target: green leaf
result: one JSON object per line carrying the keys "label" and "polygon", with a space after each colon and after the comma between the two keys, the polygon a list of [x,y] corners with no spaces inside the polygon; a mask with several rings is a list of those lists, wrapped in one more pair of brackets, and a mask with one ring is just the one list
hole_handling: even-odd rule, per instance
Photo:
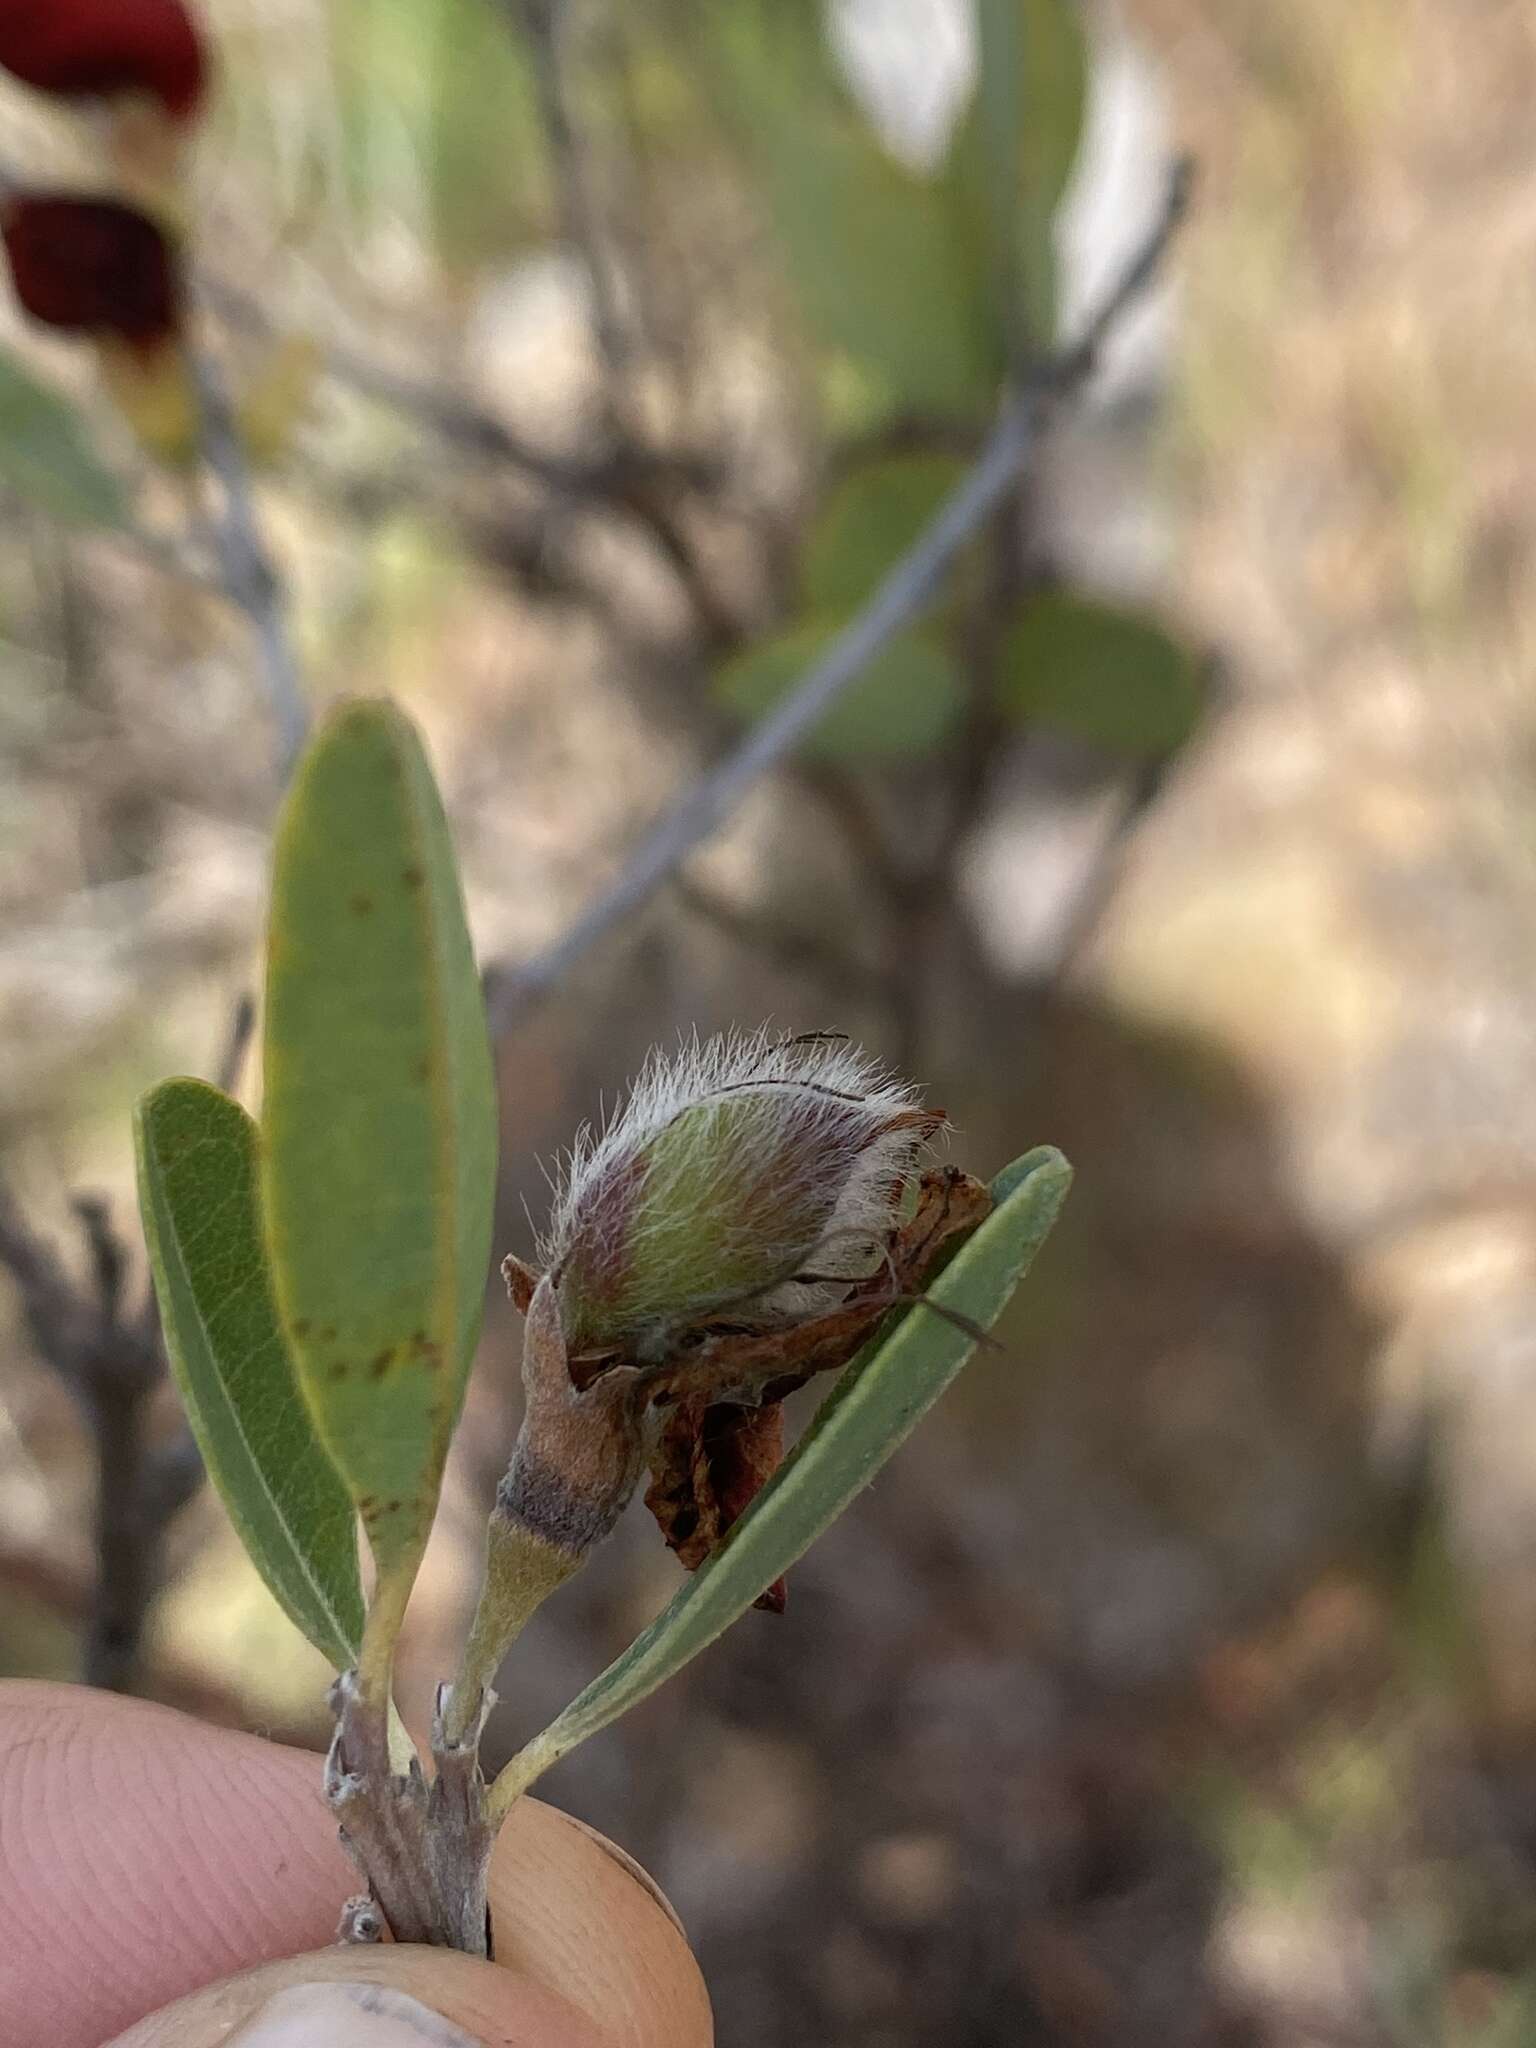
{"label": "green leaf", "polygon": [[363,1622],[355,1512],[342,1482],[317,1439],[299,1392],[272,1295],[258,1209],[258,1127],[239,1105],[201,1080],[175,1078],[142,1097],[135,1114],[140,1204],[167,1346],[185,1409],[209,1473],[263,1581],[295,1624],[340,1670],[354,1662]]}
{"label": "green leaf", "polygon": [[[783,1466],[720,1547],[680,1590],[665,1611],[508,1766],[508,1783],[492,1795],[499,1807],[547,1768],[644,1699],[711,1643],[789,1568],[871,1480],[969,1359],[976,1343],[965,1331],[916,1305],[855,1360]],[[933,1300],[986,1328],[999,1317],[1048,1234],[1068,1190],[1072,1172],[1058,1151],[1041,1147],[1013,1164],[992,1184],[996,1207],[928,1289]]]}
{"label": "green leaf", "polygon": [[999,697],[1004,712],[1023,723],[1058,730],[1117,751],[1156,758],[1172,752],[1187,739],[1202,711],[1202,695],[1192,651],[1151,618],[1090,599],[1054,590],[1031,599],[1006,639]]}
{"label": "green leaf", "polygon": [[278,826],[269,939],[265,1036],[263,1198],[276,1295],[302,1387],[320,1435],[355,1500],[382,1574],[410,1577],[425,1545],[476,1339],[489,1260],[497,1137],[496,1099],[486,1025],[450,837],[429,766],[411,722],[389,703],[359,700],[338,707],[302,758]]}
{"label": "green leaf", "polygon": [[804,596],[812,611],[850,611],[865,602],[884,575],[929,526],[937,510],[963,478],[967,465],[956,456],[928,452],[891,456],[859,465],[830,492],[810,528],[802,568]]}
{"label": "green leaf", "polygon": [[77,411],[66,399],[36,379],[11,355],[0,351],[0,479],[51,516],[68,525],[122,527],[129,523],[129,506],[124,485],[94,451]]}
{"label": "green leaf", "polygon": [[336,78],[334,103],[351,200],[365,217],[416,228],[446,266],[470,270],[505,257],[548,229],[551,210],[546,155],[526,46],[512,22],[513,10],[489,0],[410,0],[410,5],[377,5],[374,0],[336,0],[332,15]]}
{"label": "green leaf", "polygon": [[851,95],[826,42],[820,6],[811,0],[715,0],[698,15],[701,54],[713,64],[728,131],[766,209],[784,270],[808,330],[823,351],[852,365],[871,386],[871,414],[907,408],[976,415],[995,393],[997,364],[982,286],[970,252],[955,236],[951,208],[938,182],[910,170],[891,156]]}
{"label": "green leaf", "polygon": [[[823,716],[804,743],[808,751],[824,758],[840,760],[922,758],[939,745],[956,723],[964,702],[963,684],[948,650],[939,639],[911,630],[891,641]],[[847,622],[840,618],[817,618],[760,641],[717,671],[712,686],[718,703],[743,721],[754,721],[773,706],[822,655]]]}
{"label": "green leaf", "polygon": [[979,0],[978,91],[951,147],[943,181],[959,237],[984,241],[1002,336],[1012,341],[1020,321],[1033,348],[1046,351],[1056,339],[1054,219],[1080,145],[1087,100],[1089,55],[1078,0]]}

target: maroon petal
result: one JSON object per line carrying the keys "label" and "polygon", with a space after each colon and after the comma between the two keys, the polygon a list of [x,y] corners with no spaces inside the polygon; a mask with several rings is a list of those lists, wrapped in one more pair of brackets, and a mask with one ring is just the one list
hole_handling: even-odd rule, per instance
{"label": "maroon petal", "polygon": [[187,120],[196,110],[204,92],[207,70],[202,39],[181,0],[0,0],[0,65],[39,90],[67,98],[139,91],[158,98],[172,117]]}
{"label": "maroon petal", "polygon": [[41,323],[75,334],[117,334],[139,349],[151,348],[174,334],[180,326],[180,290],[175,257],[161,229],[141,211],[115,201],[52,195],[28,195],[10,202],[0,221],[19,301]]}

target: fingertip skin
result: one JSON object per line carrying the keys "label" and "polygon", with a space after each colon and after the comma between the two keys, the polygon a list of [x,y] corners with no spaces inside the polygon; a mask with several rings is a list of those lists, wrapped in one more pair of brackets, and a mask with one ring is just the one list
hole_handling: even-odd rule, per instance
{"label": "fingertip skin", "polygon": [[550,1989],[495,1966],[445,1950],[386,1946],[327,1949],[269,1964],[205,1988],[143,2019],[108,2044],[108,2048],[217,2048],[239,2048],[238,2036],[276,1994],[296,1984],[343,1982],[383,1985],[405,1992],[486,2048],[608,2048],[615,2039]]}
{"label": "fingertip skin", "polygon": [[319,1760],[198,1723],[169,1710],[65,1685],[0,1686],[0,1927],[0,2043],[47,2040],[62,2048],[96,2048],[138,2016],[199,1985],[250,1965],[320,1945],[334,1933],[336,1905],[356,1885],[319,1794]]}
{"label": "fingertip skin", "polygon": [[[483,2038],[502,1998],[519,2048],[706,2048],[714,2036],[703,1981],[676,1923],[603,1840],[539,1801],[520,1801],[499,1838],[490,1883],[498,1963],[494,1967],[435,1950],[330,1949],[341,1903],[358,1885],[320,1794],[320,1758],[193,1721],[168,1709],[63,1685],[0,1684],[0,2043],[47,2041],[55,2048],[97,2048],[122,2036],[134,2045],[224,2040],[235,2022],[218,2020],[217,1999],[243,1998],[219,1981],[283,1962],[283,1983],[333,1969],[407,1971],[406,1989],[423,1968],[450,1973],[449,1997],[471,1982],[461,1972],[489,1972],[457,2023]],[[196,1992],[208,2001],[213,2033],[144,2033],[165,2007]]]}

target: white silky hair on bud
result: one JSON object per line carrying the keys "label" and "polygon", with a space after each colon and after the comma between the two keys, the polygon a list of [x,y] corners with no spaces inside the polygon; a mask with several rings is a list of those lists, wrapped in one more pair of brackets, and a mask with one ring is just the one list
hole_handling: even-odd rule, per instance
{"label": "white silky hair on bud", "polygon": [[[893,1189],[911,1175],[927,1137],[914,1091],[853,1042],[833,1034],[779,1037],[765,1029],[683,1040],[676,1055],[652,1051],[623,1103],[600,1134],[584,1126],[559,1171],[550,1223],[538,1249],[543,1265],[557,1269],[603,1208],[603,1191],[685,1113],[761,1090],[788,1096],[786,1123],[796,1128],[797,1141],[773,1157],[774,1117],[738,1119],[733,1126],[738,1142],[762,1131],[762,1172],[767,1179],[789,1166],[813,1176],[823,1160],[825,1225],[811,1243],[763,1248],[782,1255],[784,1267],[821,1275],[820,1284],[784,1280],[731,1307],[743,1321],[762,1328],[781,1327],[836,1305],[845,1283],[877,1272],[891,1226]],[[723,1195],[752,1167],[739,1151],[710,1158],[710,1118],[699,1119],[699,1142],[682,1162],[696,1213],[711,1213],[699,1186],[717,1178]],[[678,1277],[677,1299],[665,1317],[658,1310],[646,1351],[664,1350],[669,1327],[724,1301],[701,1295],[696,1256]],[[816,1143],[818,1123],[827,1133],[825,1148]],[[652,1213],[665,1212],[661,1196]]]}

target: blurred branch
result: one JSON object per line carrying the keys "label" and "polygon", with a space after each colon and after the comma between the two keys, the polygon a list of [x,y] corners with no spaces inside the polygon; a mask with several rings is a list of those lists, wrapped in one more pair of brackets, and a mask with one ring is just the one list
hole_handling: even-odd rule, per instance
{"label": "blurred branch", "polygon": [[[641,439],[630,412],[626,376],[634,350],[621,306],[622,288],[603,230],[591,180],[592,148],[581,131],[570,78],[570,9],[566,0],[500,0],[514,35],[520,29],[529,49],[535,89],[551,161],[563,236],[581,263],[589,286],[593,333],[602,367],[605,423],[620,450],[638,445]],[[715,591],[670,497],[654,476],[631,479],[623,504],[646,527],[688,596],[705,639],[717,651],[739,640],[740,630]]]}
{"label": "blurred branch", "polygon": [[590,152],[580,137],[568,83],[569,9],[564,0],[502,0],[503,11],[526,38],[540,113],[550,153],[563,237],[584,265],[591,295],[594,336],[611,385],[620,379],[630,354],[629,340],[619,306],[620,293],[602,233],[589,175]]}
{"label": "blurred branch", "polygon": [[[717,467],[704,458],[629,445],[588,459],[537,448],[493,413],[458,392],[378,362],[340,343],[328,342],[323,347],[323,373],[369,399],[411,419],[442,439],[482,458],[515,468],[543,487],[578,500],[625,502],[636,482],[666,482],[680,488],[708,490],[718,482]],[[256,296],[225,280],[203,273],[198,280],[202,297],[231,327],[257,338],[271,338],[277,333],[269,313]]]}
{"label": "blurred branch", "polygon": [[268,556],[258,526],[246,456],[220,368],[210,355],[188,344],[184,353],[199,405],[202,455],[223,496],[222,512],[214,527],[213,537],[228,597],[247,617],[256,635],[264,684],[277,726],[279,783],[285,785],[308,728],[308,713],[298,665],[287,624],[284,590]]}
{"label": "blurred branch", "polygon": [[148,1328],[148,1316],[123,1316],[122,1287],[128,1255],[99,1197],[79,1196],[72,1201],[92,1268],[89,1282],[77,1285],[53,1247],[32,1230],[11,1190],[0,1181],[0,1262],[13,1274],[35,1350],[68,1389],[85,1414],[95,1446],[97,1483],[95,1588],[86,1620],[83,1674],[89,1684],[125,1691],[131,1683],[145,1616],[157,1577],[161,1535],[172,1514],[195,1492],[201,1469],[175,1446],[153,1449],[147,1439],[149,1400],[164,1378],[165,1365],[157,1329]]}
{"label": "blurred branch", "polygon": [[494,1030],[505,1030],[524,1006],[550,989],[591,946],[644,905],[733,811],[761,778],[784,761],[881,649],[925,607],[950,562],[1014,490],[1050,416],[1086,384],[1105,342],[1123,315],[1153,280],[1187,207],[1193,167],[1182,159],[1170,169],[1165,200],[1153,228],[1075,341],[1029,373],[968,472],[925,531],[882,581],[867,604],[793,688],[714,769],[701,778],[640,842],[609,889],[550,947],[519,967],[492,970],[487,991]]}
{"label": "blurred branch", "polygon": [[[721,483],[721,465],[706,456],[651,447],[610,423],[610,444],[596,455],[581,457],[538,448],[491,412],[452,390],[381,364],[334,342],[323,349],[324,374],[376,403],[409,418],[440,439],[488,463],[506,465],[551,494],[627,520],[647,533],[685,590],[708,640],[718,646],[740,635],[703,575],[673,507],[678,494],[714,492]],[[251,335],[269,336],[275,331],[267,311],[251,293],[205,274],[199,281],[203,298],[232,326]]]}
{"label": "blurred branch", "polygon": [[685,877],[679,877],[675,888],[684,908],[733,942],[790,973],[805,976],[857,999],[879,1004],[889,996],[888,977],[877,967],[849,956],[842,945],[743,905]]}
{"label": "blurred branch", "polygon": [[[166,1375],[167,1365],[153,1288],[148,1285],[136,1312],[124,1313],[130,1254],[101,1196],[79,1194],[71,1199],[87,1261],[87,1279],[76,1281],[55,1249],[30,1225],[12,1189],[0,1176],[0,1262],[12,1275],[36,1353],[80,1405],[91,1431],[96,1461],[96,1571],[85,1626],[83,1677],[92,1685],[123,1692],[133,1685],[148,1608],[157,1588],[164,1530],[201,1484],[203,1465],[186,1425],[168,1440],[155,1445],[150,1436],[151,1404]],[[244,993],[235,1005],[217,1069],[221,1087],[233,1087],[252,1033],[255,1004]]]}

